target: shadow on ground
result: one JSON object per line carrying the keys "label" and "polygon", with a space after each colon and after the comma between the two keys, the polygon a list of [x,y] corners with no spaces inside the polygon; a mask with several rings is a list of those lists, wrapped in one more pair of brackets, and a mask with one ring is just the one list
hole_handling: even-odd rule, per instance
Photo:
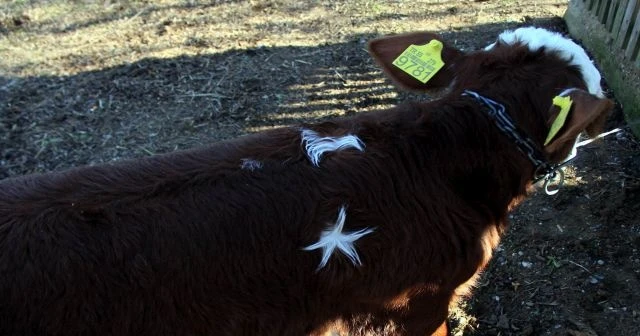
{"label": "shadow on ground", "polygon": [[[391,106],[405,99],[409,95],[399,94],[384,77],[366,52],[366,41],[372,38],[374,34],[349,37],[348,42],[310,47],[267,47],[196,56],[187,56],[165,59],[146,59],[130,64],[68,76],[49,76],[20,78],[0,77],[0,131],[0,178],[25,173],[60,169],[73,166],[164,152],[203,144],[267,128],[326,118]],[[444,33],[443,36],[461,48],[470,49],[488,44],[505,28],[505,24],[491,24],[456,33]],[[473,46],[464,41],[474,41]]]}

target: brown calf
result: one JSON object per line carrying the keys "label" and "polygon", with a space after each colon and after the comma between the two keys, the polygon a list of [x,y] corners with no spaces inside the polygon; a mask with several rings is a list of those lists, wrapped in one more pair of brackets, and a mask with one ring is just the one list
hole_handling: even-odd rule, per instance
{"label": "brown calf", "polygon": [[[582,49],[569,40],[543,30],[528,28],[502,34],[497,43],[481,51],[465,54],[443,42],[441,53],[444,65],[425,85],[391,64],[412,44],[422,45],[441,38],[425,32],[379,39],[370,43],[371,53],[396,83],[417,90],[449,86],[449,93],[438,101],[411,104],[319,124],[273,130],[198,149],[113,164],[0,180],[0,335],[318,335],[331,328],[359,335],[374,333],[397,335],[445,335],[448,306],[459,295],[464,294],[491,256],[507,223],[507,210],[524,197],[536,171],[546,173],[570,152],[578,134],[586,129],[591,136],[601,126],[612,102],[602,98],[599,75]],[[547,146],[542,145],[559,110],[551,101],[557,95],[572,97],[567,120]],[[502,109],[515,124],[513,129],[497,123]]]}

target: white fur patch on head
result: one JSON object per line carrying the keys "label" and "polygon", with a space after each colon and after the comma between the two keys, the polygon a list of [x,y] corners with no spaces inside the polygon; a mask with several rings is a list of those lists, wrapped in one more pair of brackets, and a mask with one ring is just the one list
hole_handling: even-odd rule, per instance
{"label": "white fur patch on head", "polygon": [[330,257],[336,249],[342,252],[353,264],[357,266],[361,265],[360,257],[355,249],[354,242],[363,236],[368,234],[374,231],[374,229],[368,228],[349,233],[343,233],[342,230],[343,230],[346,217],[346,207],[342,206],[339,211],[338,218],[334,225],[321,233],[319,241],[316,243],[303,248],[303,250],[309,251],[311,250],[322,249],[322,256],[321,261],[318,267],[318,270],[324,267],[328,262]]}
{"label": "white fur patch on head", "polygon": [[240,168],[244,170],[246,170],[253,171],[257,169],[261,169],[263,167],[263,163],[259,161],[253,159],[247,158],[243,158],[242,160],[241,158],[241,163]]}
{"label": "white fur patch on head", "polygon": [[[506,31],[500,34],[498,38],[499,42],[510,45],[520,42],[528,47],[532,52],[544,47],[546,50],[556,52],[558,56],[567,61],[568,63],[579,67],[588,90],[592,94],[602,98],[604,96],[602,88],[600,84],[601,79],[601,75],[583,48],[570,39],[558,33],[552,32],[542,28],[529,27],[525,27],[510,31]],[[492,49],[497,43],[493,43],[485,48],[487,51]]]}
{"label": "white fur patch on head", "polygon": [[305,144],[305,149],[310,160],[314,166],[319,166],[320,160],[323,155],[328,152],[337,151],[350,148],[356,149],[362,152],[365,146],[363,142],[356,136],[352,135],[347,135],[339,137],[320,137],[317,132],[307,129],[303,129],[301,133],[301,142]]}

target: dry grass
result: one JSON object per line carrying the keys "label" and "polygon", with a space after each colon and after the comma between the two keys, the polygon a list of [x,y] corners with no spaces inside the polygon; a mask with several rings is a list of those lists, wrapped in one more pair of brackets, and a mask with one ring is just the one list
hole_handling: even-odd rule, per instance
{"label": "dry grass", "polygon": [[502,22],[520,22],[528,17],[561,15],[564,8],[561,1],[531,6],[516,6],[514,1],[495,1],[477,4],[472,2],[448,1],[288,1],[284,0],[248,1],[124,1],[118,2],[53,0],[49,1],[12,1],[0,6],[0,28],[5,32],[0,45],[3,55],[0,65],[11,76],[69,75],[133,63],[145,58],[170,58],[227,52],[236,49],[291,46],[316,46],[347,41],[354,36],[365,36],[419,30],[443,31],[468,29],[473,26],[496,22],[496,16]]}
{"label": "dry grass", "polygon": [[[473,48],[495,38],[495,32],[534,17],[544,19],[563,13],[562,2],[523,7],[513,1],[484,2],[434,1],[213,1],[71,1],[67,0],[6,2],[0,5],[0,98],[5,104],[1,107],[0,122],[2,157],[0,177],[164,152],[277,126],[390,106],[398,102],[398,96],[366,55],[365,43],[370,37],[413,30],[467,32],[473,39],[465,38],[455,41],[460,48]],[[488,22],[486,35],[473,35],[473,27]]]}

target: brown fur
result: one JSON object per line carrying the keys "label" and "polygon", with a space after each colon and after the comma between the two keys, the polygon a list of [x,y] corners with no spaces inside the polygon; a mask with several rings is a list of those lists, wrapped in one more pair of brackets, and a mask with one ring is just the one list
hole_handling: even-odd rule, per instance
{"label": "brown fur", "polygon": [[[521,128],[542,147],[552,113],[551,98],[567,87],[585,87],[577,70],[554,56],[517,47],[500,47],[493,51],[470,54],[448,51],[457,64],[438,79],[443,85],[457,79],[449,95],[438,101],[403,106],[306,127],[327,135],[357,134],[367,146],[364,152],[349,150],[324,155],[319,168],[311,166],[301,146],[300,128],[285,128],[224,142],[205,148],[114,164],[0,180],[0,335],[315,335],[339,324],[354,336],[376,331],[396,335],[446,335],[447,308],[456,295],[468,293],[473,280],[489,259],[506,225],[507,210],[525,195],[533,174],[533,166],[495,126],[475,100],[460,95],[462,89],[472,89],[503,103]],[[350,232],[369,227],[377,230],[355,242],[363,266],[354,266],[342,254],[335,252],[326,267],[317,271],[321,253],[301,249],[315,242],[328,223],[333,223],[341,204],[349,205],[345,228]],[[244,158],[262,161],[263,167],[252,171],[239,168]],[[561,144],[554,152],[567,151],[571,144]]]}

